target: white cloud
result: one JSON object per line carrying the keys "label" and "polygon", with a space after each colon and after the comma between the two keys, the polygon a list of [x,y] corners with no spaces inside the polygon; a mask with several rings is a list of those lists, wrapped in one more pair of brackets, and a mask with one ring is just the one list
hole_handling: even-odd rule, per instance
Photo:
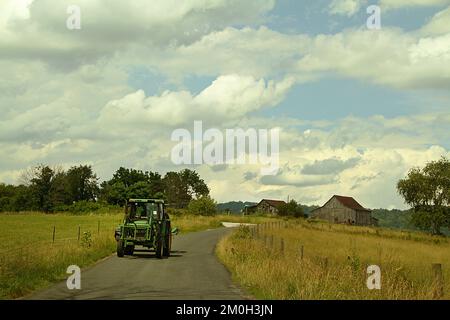
{"label": "white cloud", "polygon": [[450,33],[450,7],[447,7],[447,8],[441,11],[434,15],[430,22],[421,28],[420,32],[423,34],[428,35],[439,35],[446,34]]}
{"label": "white cloud", "polygon": [[201,118],[206,123],[222,123],[227,120],[238,119],[253,111],[261,108],[278,104],[293,84],[293,80],[288,78],[280,82],[257,80],[250,76],[242,76],[234,74],[219,77],[211,85],[195,96],[187,91],[180,91],[176,92],[166,91],[162,95],[146,97],[144,92],[140,90],[126,96],[121,99],[109,102],[101,111],[99,123],[110,128],[114,131],[119,132],[133,128],[147,129],[151,125],[156,126],[161,125],[173,127],[181,125],[191,125],[193,121]]}
{"label": "white cloud", "polygon": [[342,75],[358,79],[365,79],[376,83],[398,88],[433,88],[444,89],[450,86],[449,72],[450,68],[450,34],[437,37],[417,38],[411,34],[406,34],[398,30],[385,28],[377,32],[366,30],[350,30],[334,35],[320,35],[315,38],[308,53],[298,62],[298,71],[315,73],[332,71]]}
{"label": "white cloud", "polygon": [[[87,62],[94,63],[103,56],[111,57],[116,53],[125,51],[136,44],[144,45],[149,49],[160,46],[188,44],[215,30],[220,30],[229,25],[249,25],[260,22],[264,19],[264,15],[274,7],[275,0],[250,0],[246,1],[230,0],[215,0],[211,1],[193,0],[180,2],[175,0],[155,1],[137,0],[130,2],[118,0],[79,0],[76,4],[81,8],[81,30],[69,31],[66,27],[67,7],[74,2],[70,0],[38,0],[29,5],[29,18],[17,20],[13,23],[3,23],[7,27],[0,29],[0,57],[33,59],[40,59],[60,69],[72,69]],[[6,9],[0,21],[9,21],[25,9],[22,4],[21,10]],[[16,0],[7,0],[3,7],[14,8]]]}
{"label": "white cloud", "polygon": [[365,0],[333,0],[330,5],[329,8],[331,14],[335,14],[342,15],[352,16],[360,10],[363,5],[367,3],[367,1]]}

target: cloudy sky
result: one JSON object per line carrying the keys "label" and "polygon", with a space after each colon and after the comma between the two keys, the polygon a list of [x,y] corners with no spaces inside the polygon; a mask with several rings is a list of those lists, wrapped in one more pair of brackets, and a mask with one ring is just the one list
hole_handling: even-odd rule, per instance
{"label": "cloudy sky", "polygon": [[[57,0],[0,0],[0,182],[16,183],[23,169],[41,163],[57,165],[91,164],[102,180],[110,178],[115,169],[121,166],[163,172],[182,169],[171,162],[170,153],[175,143],[170,140],[174,128],[193,130],[194,120],[202,120],[204,128],[280,128],[280,172],[274,176],[261,176],[259,165],[212,166],[202,165],[185,166],[197,170],[210,186],[213,197],[219,201],[290,197],[307,204],[321,204],[334,194],[355,196],[365,207],[405,207],[394,186],[412,166],[420,166],[443,155],[450,156],[450,0],[160,0]],[[382,30],[369,30],[366,25],[368,5],[381,6]],[[81,30],[69,30],[66,26],[68,5],[78,5],[81,9]]]}

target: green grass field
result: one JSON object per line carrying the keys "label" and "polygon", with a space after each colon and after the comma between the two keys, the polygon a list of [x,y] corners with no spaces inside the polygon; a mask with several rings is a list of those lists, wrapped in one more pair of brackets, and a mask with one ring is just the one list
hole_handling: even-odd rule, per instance
{"label": "green grass field", "polygon": [[[69,265],[76,265],[83,267],[91,265],[97,261],[114,253],[116,249],[116,243],[113,237],[115,228],[122,220],[123,216],[122,212],[114,212],[110,214],[96,215],[80,215],[58,214],[47,215],[42,213],[0,214],[0,299],[8,299],[21,297],[35,290],[66,278],[66,270]],[[221,227],[221,221],[240,222],[262,222],[273,221],[273,219],[261,217],[220,216],[208,217],[186,215],[172,216],[172,226],[180,228],[180,234]],[[90,247],[87,246],[88,241],[83,241],[85,231],[91,235]],[[53,230],[55,230],[55,240],[53,243]],[[77,240],[80,229],[80,241]]]}
{"label": "green grass field", "polygon": [[[263,299],[433,299],[436,287],[431,266],[434,262],[442,264],[444,280],[444,299],[450,299],[450,239],[430,236],[416,232],[403,232],[377,228],[369,228],[300,221],[288,222],[285,227],[278,228],[270,227],[260,232],[259,236],[244,228],[223,239],[217,247],[218,256],[232,273],[235,280],[250,291],[256,298]],[[369,265],[378,265],[381,269],[381,290],[368,290],[366,283],[368,276],[366,272]],[[281,251],[281,239],[283,240],[285,250]],[[300,256],[303,245],[303,260]]]}

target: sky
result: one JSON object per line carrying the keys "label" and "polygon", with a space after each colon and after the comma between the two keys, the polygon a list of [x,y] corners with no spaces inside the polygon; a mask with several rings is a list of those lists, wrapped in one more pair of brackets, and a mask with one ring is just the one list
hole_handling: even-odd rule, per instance
{"label": "sky", "polygon": [[[163,173],[188,168],[198,171],[210,187],[212,196],[219,202],[235,200],[257,201],[263,198],[294,199],[304,204],[322,204],[334,194],[352,196],[368,208],[406,208],[396,189],[396,182],[407,174],[409,169],[450,154],[450,0],[189,0],[133,1],[109,0],[0,0],[0,182],[17,184],[23,170],[41,163],[68,167],[80,164],[91,165],[101,180],[108,180],[120,166]],[[180,127],[191,131],[196,120],[203,120],[203,127],[224,130],[232,128],[280,129],[280,169],[276,175],[262,175],[259,164],[231,165],[175,165],[171,160],[171,149],[178,143],[171,140],[171,133]],[[80,7],[81,29],[69,30],[66,25],[69,4]],[[367,28],[367,9],[372,4],[381,8],[381,29]]]}

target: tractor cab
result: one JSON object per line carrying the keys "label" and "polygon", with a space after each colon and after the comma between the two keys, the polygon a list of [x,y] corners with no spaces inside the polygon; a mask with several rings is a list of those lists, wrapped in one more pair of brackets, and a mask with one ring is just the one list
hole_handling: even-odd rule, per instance
{"label": "tractor cab", "polygon": [[151,202],[151,200],[141,199],[130,199],[127,203],[125,210],[125,215],[126,219],[130,221],[145,220],[162,220],[164,216],[165,212],[164,203],[162,202]]}

